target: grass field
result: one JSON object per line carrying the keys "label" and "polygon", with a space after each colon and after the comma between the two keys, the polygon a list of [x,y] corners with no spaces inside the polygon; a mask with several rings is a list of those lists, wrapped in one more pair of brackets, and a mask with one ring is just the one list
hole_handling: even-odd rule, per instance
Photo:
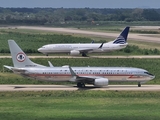
{"label": "grass field", "polygon": [[160,96],[160,92],[127,92],[105,91],[47,91],[35,92],[0,92],[0,119],[3,120],[74,120],[72,119],[81,120],[108,120],[106,119],[113,120],[143,120],[141,119],[148,120],[160,120],[159,108],[160,110],[160,102],[159,100]]}

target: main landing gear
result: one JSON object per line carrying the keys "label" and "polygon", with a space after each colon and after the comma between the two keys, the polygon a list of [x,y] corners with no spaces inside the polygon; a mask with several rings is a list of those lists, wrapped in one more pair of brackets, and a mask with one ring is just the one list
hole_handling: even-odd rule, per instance
{"label": "main landing gear", "polygon": [[139,81],[138,86],[139,87],[141,87],[141,83]]}
{"label": "main landing gear", "polygon": [[82,56],[85,57],[87,57],[86,53],[82,52]]}
{"label": "main landing gear", "polygon": [[85,88],[85,83],[77,83],[77,87],[80,88]]}

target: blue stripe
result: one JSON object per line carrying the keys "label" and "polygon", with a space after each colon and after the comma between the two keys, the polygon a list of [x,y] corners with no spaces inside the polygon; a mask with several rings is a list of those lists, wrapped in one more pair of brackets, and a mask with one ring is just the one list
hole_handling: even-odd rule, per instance
{"label": "blue stripe", "polygon": [[123,36],[120,36],[112,43],[117,44],[122,44],[126,43],[126,41]]}

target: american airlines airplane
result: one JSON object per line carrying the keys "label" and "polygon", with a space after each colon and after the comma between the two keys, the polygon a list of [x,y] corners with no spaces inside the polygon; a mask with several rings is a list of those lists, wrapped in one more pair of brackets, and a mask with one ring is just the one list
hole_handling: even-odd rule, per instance
{"label": "american airlines airplane", "polygon": [[128,45],[127,40],[129,29],[131,27],[126,27],[118,37],[113,41],[111,41],[107,43],[92,43],[94,44],[88,43],[79,43],[71,44],[73,43],[67,44],[51,44],[45,45],[38,49],[38,51],[46,55],[50,54],[51,53],[65,53],[69,54],[68,53],[73,56],[78,56],[76,55],[82,54],[82,56],[88,56],[85,54],[90,53],[99,53],[108,52],[112,51],[119,50],[126,47]]}
{"label": "american airlines airplane", "polygon": [[5,65],[3,66],[11,70],[15,73],[23,76],[45,81],[55,81],[57,82],[68,81],[77,83],[77,87],[81,88],[85,87],[85,84],[92,84],[97,87],[107,86],[110,81],[121,82],[125,81],[126,82],[136,82],[138,83],[138,87],[141,87],[141,84],[153,79],[154,79],[155,76],[150,73],[146,70],[138,68],[126,67],[69,67],[71,66],[54,67],[49,61],[49,67],[38,64],[35,63],[30,60],[27,56],[16,43],[14,40],[8,40],[8,42],[10,50],[12,56],[12,60],[14,65],[14,67]]}

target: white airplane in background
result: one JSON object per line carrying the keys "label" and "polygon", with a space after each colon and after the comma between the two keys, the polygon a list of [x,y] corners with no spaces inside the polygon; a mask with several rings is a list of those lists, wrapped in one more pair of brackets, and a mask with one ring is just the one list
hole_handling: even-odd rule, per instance
{"label": "white airplane in background", "polygon": [[12,56],[12,60],[15,67],[3,65],[5,67],[13,71],[13,72],[23,76],[45,81],[55,81],[57,82],[68,81],[77,83],[77,87],[85,87],[85,84],[93,84],[93,85],[98,87],[107,86],[110,81],[121,82],[121,81],[130,82],[137,82],[139,87],[141,87],[141,83],[144,83],[150,80],[154,79],[155,76],[143,69],[138,68],[126,67],[71,67],[69,66],[55,67],[49,62],[50,67],[45,66],[32,62],[21,49],[16,43],[14,40],[8,40],[8,42],[10,50]]}
{"label": "white airplane in background", "polygon": [[126,47],[128,45],[127,40],[129,29],[131,27],[126,27],[118,37],[113,41],[107,42],[109,43],[96,43],[92,44],[88,43],[77,43],[71,44],[73,43],[67,44],[51,44],[45,45],[38,49],[38,51],[46,55],[50,54],[51,53],[69,53],[71,55],[75,56],[81,54],[83,55],[81,56],[88,56],[85,54],[90,53],[99,53],[108,52],[116,50],[119,50]]}

